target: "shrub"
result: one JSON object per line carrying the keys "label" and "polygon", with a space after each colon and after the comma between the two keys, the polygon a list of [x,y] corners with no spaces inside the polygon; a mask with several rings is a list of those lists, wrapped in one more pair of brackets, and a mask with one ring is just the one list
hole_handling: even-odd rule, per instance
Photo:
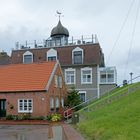
{"label": "shrub", "polygon": [[51,117],[52,119],[51,115],[51,114],[47,116],[47,120],[51,121]]}
{"label": "shrub", "polygon": [[54,113],[49,115],[45,118],[48,120],[53,122],[60,121],[61,121],[62,117],[62,115],[57,113]]}
{"label": "shrub", "polygon": [[6,116],[6,120],[14,120],[14,116],[10,114]]}
{"label": "shrub", "polygon": [[62,117],[61,114],[58,114],[54,113],[56,114],[51,114],[51,120],[52,122],[61,121]]}
{"label": "shrub", "polygon": [[29,119],[34,120],[45,120],[45,117],[43,116],[38,116],[36,117],[32,117]]}
{"label": "shrub", "polygon": [[[66,99],[65,105],[70,107],[71,108],[76,106],[80,104],[81,102],[80,95],[79,95],[77,90],[74,89],[76,88],[72,88],[68,93],[68,95]],[[77,109],[78,109],[78,108],[77,107]]]}
{"label": "shrub", "polygon": [[23,119],[21,120],[30,120],[31,116],[30,114],[23,114],[21,118]]}

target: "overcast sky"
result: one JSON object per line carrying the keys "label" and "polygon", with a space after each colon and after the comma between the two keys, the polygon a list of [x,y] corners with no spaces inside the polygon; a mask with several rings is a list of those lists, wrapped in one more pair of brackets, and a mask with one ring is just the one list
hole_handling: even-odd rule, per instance
{"label": "overcast sky", "polygon": [[[136,76],[140,75],[140,45],[139,41],[140,37],[140,13],[137,17],[137,20],[135,20],[138,7],[140,0],[68,0],[70,1],[62,0],[4,0],[0,0],[0,50],[6,51],[10,54],[12,48],[15,48],[15,42],[19,41],[20,42],[39,40],[47,39],[50,35],[51,29],[57,25],[58,19],[56,15],[56,11],[58,10],[62,12],[64,16],[61,19],[63,25],[69,30],[70,36],[79,37],[82,35],[85,36],[89,36],[92,34],[97,34],[99,42],[103,50],[105,57],[106,66],[116,66],[118,75],[118,83],[122,83],[123,79],[130,79],[129,73],[131,72],[135,73],[132,75]],[[133,31],[135,26],[135,32]],[[133,38],[131,37],[133,33]]]}

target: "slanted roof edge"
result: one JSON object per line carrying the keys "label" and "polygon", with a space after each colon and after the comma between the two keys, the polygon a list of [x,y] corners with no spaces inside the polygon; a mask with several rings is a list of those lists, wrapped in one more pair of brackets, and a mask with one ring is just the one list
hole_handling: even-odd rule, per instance
{"label": "slanted roof edge", "polygon": [[58,59],[54,67],[49,79],[45,89],[48,90],[54,76],[56,70],[59,63]]}

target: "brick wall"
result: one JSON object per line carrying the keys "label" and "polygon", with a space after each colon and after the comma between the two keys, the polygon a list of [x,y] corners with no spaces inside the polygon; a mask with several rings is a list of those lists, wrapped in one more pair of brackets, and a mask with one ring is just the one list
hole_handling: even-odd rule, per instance
{"label": "brick wall", "polygon": [[[53,79],[48,90],[49,91],[39,92],[26,92],[8,93],[0,93],[0,99],[6,99],[6,114],[19,115],[24,113],[18,113],[18,100],[21,99],[32,99],[33,101],[33,109],[32,116],[47,116],[50,111],[50,97],[54,97],[54,100],[57,96],[58,97],[60,102],[61,102],[61,97],[66,97],[66,88],[63,77],[62,80],[62,87],[55,87],[55,80],[53,76]],[[55,72],[55,75],[60,75],[62,76],[61,68],[59,67],[58,66]],[[12,105],[15,107],[12,109],[10,109],[11,104]],[[45,87],[44,88],[45,90]],[[60,104],[61,106],[61,103]]]}

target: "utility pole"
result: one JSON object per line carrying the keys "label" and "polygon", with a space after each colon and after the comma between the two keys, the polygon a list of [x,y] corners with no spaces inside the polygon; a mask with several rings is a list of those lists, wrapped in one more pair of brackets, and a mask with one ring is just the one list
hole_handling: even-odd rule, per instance
{"label": "utility pole", "polygon": [[132,85],[132,77],[133,73],[131,71],[130,74],[130,79]]}

